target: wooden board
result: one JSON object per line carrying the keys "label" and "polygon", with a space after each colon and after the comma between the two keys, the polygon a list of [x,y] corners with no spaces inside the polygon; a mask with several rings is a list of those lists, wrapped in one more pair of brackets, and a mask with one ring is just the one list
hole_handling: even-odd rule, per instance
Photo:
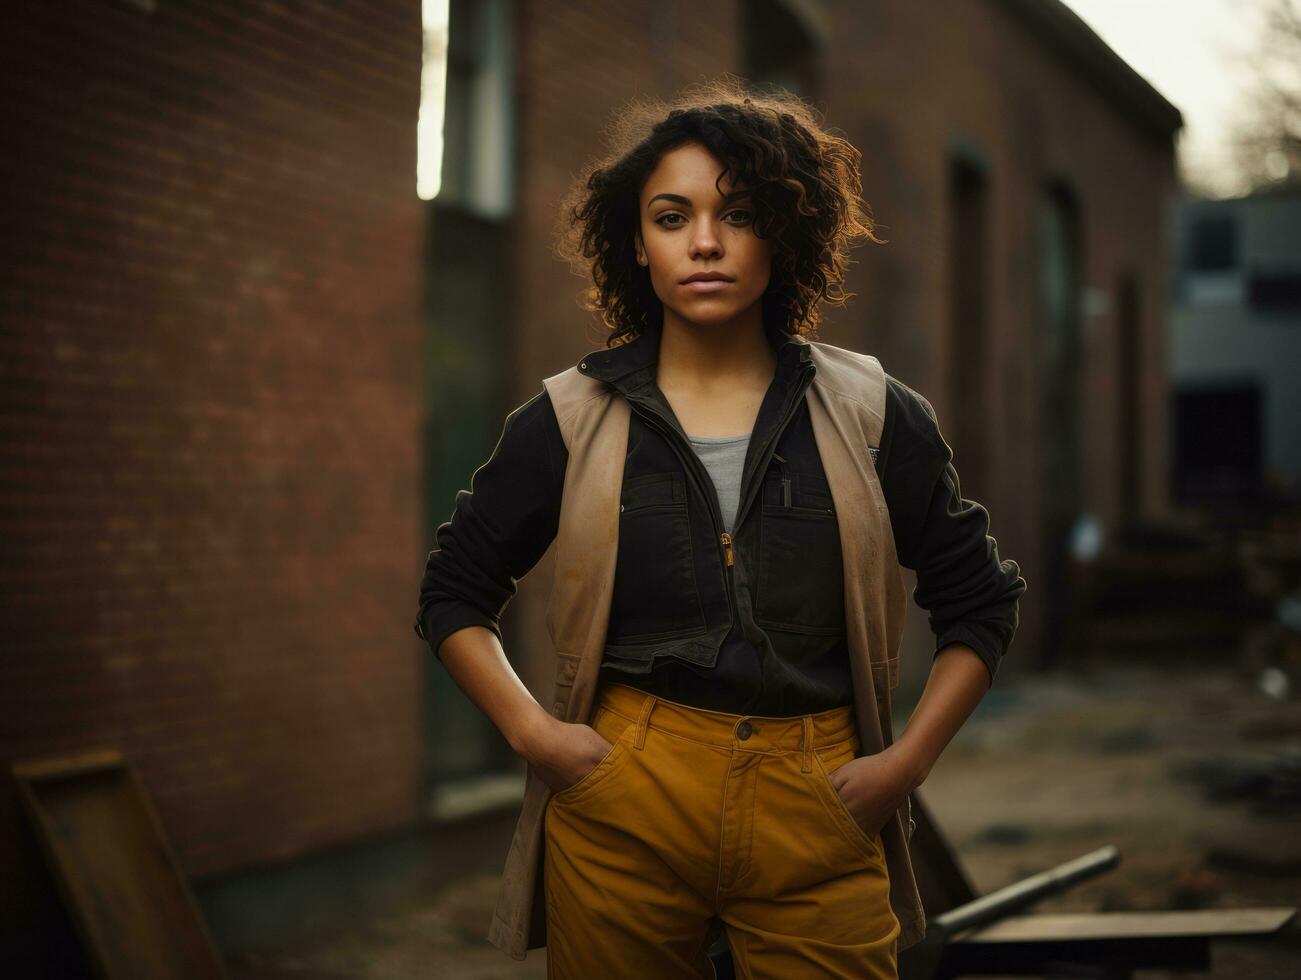
{"label": "wooden board", "polygon": [[14,763],[12,770],[25,809],[41,841],[49,867],[85,947],[86,955],[101,976],[115,980],[187,977],[201,980],[224,977],[222,965],[198,906],[178,866],[159,821],[139,781],[116,750]]}
{"label": "wooden board", "polygon": [[1296,912],[1295,907],[1264,907],[1258,908],[1155,911],[1138,911],[1010,916],[984,927],[962,932],[953,940],[967,943],[986,943],[1115,940],[1187,937],[1218,937],[1264,935],[1278,931]]}

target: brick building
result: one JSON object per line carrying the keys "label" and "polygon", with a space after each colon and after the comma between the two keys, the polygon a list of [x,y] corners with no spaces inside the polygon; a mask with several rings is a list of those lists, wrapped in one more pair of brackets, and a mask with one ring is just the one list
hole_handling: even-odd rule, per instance
{"label": "brick building", "polygon": [[[412,556],[420,539],[418,439],[424,209],[412,186],[421,47],[419,4],[370,3],[191,4],[86,1],[73,4],[25,4],[6,13],[3,277],[3,553],[5,649],[0,674],[0,759],[9,760],[115,745],[141,774],[188,875],[203,881],[413,823],[418,812],[420,740],[419,661],[399,626],[410,616]],[[40,870],[6,779],[0,810],[5,846],[0,866],[0,951],[5,962],[31,955],[54,917],[47,891],[33,901]]]}
{"label": "brick building", "polygon": [[[0,678],[0,756],[7,760],[104,744],[118,745],[142,775],[220,939],[228,948],[330,918],[330,895],[389,896],[465,870],[498,870],[518,799],[519,763],[411,634],[419,569],[436,527],[496,440],[504,413],[601,341],[574,299],[580,287],[548,250],[557,199],[598,145],[600,125],[624,100],[730,71],[801,91],[864,153],[864,194],[890,244],[858,251],[848,285],[857,298],[828,314],[821,339],[869,352],[934,403],[969,495],[988,506],[1003,556],[1018,559],[1031,586],[1007,672],[1044,660],[1069,597],[1055,576],[1073,519],[1088,511],[1110,528],[1166,508],[1164,307],[1177,113],[1057,1],[743,0],[704,6],[659,2],[545,4],[531,0],[451,3],[441,193],[425,202],[415,192],[422,31],[417,3],[181,5],[125,1],[27,6],[11,17],[5,200],[4,342],[6,654]],[[8,890],[0,926],[7,947],[31,952],[57,919],[34,854],[20,846],[1,869],[32,888]],[[523,583],[507,620],[508,651],[540,699],[550,681],[543,620],[550,556]],[[8,786],[0,810],[8,840],[28,840]],[[921,652],[930,638],[918,614],[908,643]],[[920,684],[927,658],[914,655],[905,684]]]}

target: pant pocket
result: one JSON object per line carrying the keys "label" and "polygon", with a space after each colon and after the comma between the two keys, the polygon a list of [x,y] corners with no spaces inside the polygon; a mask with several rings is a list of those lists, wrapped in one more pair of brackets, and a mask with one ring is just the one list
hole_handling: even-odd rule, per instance
{"label": "pant pocket", "polygon": [[552,802],[559,804],[570,804],[597,786],[603,784],[619,766],[621,758],[626,754],[637,727],[636,723],[599,706],[589,726],[612,743],[611,747],[597,764],[573,784],[552,794]]}
{"label": "pant pocket", "polygon": [[[857,756],[852,740],[841,747],[813,752],[814,782],[825,809],[838,826],[845,837],[867,860],[874,861],[881,859],[883,852],[879,835],[869,835],[861,826],[850,811],[830,778],[830,773]],[[824,760],[823,751],[827,756]]]}

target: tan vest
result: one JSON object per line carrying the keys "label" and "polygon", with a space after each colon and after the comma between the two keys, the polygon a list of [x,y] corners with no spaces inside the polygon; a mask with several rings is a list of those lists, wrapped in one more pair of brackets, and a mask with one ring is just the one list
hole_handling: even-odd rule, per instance
{"label": "tan vest", "polygon": [[[868,447],[879,445],[884,419],[886,377],[877,358],[822,343],[795,339],[810,346],[816,373],[806,395],[815,440],[832,495],[842,544],[847,635],[854,690],[854,706],[862,754],[878,753],[892,742],[891,691],[898,683],[899,650],[907,603],[887,506]],[[557,659],[552,715],[568,723],[588,723],[594,707],[614,585],[619,529],[619,508],[631,410],[627,401],[608,385],[570,368],[544,381],[569,453],[555,550],[554,580],[546,621]],[[546,945],[546,921],[542,868],[544,857],[543,818],[552,790],[529,765],[522,809],[507,857],[499,899],[488,934],[488,941],[515,959],[524,959],[527,950]],[[908,948],[925,936],[925,917],[908,850],[912,827],[910,798],[881,830],[891,885],[891,905],[901,925],[898,949]]]}

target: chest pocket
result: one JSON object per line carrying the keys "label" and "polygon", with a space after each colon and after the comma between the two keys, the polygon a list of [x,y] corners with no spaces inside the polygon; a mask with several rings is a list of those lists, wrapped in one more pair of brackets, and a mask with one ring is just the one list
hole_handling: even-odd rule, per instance
{"label": "chest pocket", "polygon": [[619,541],[608,638],[608,643],[642,642],[671,639],[704,630],[703,608],[697,590],[685,474],[673,471],[625,478],[621,493]]}
{"label": "chest pocket", "polygon": [[823,476],[807,471],[792,471],[784,459],[774,453],[774,464],[766,475],[761,503],[759,566],[755,592],[756,622],[761,626],[803,633],[836,634],[845,630],[842,555],[838,524],[829,485]]}

